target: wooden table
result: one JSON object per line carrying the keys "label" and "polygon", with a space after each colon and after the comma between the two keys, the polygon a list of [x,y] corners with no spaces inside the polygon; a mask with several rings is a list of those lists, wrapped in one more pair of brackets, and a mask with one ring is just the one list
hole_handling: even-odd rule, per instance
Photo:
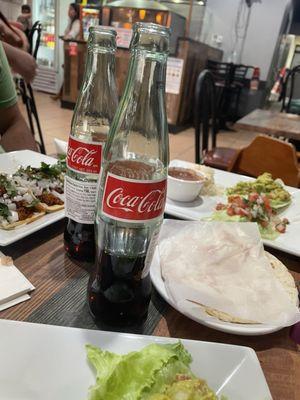
{"label": "wooden table", "polygon": [[250,131],[283,137],[290,139],[300,140],[300,116],[295,114],[290,114],[277,112],[268,110],[257,109],[252,112],[236,122],[237,123],[233,126],[237,129],[249,130]]}
{"label": "wooden table", "polygon": [[[10,246],[1,249],[5,254],[13,257],[16,265],[32,283],[36,288],[32,295],[30,300],[0,312],[0,318],[93,329],[110,328],[95,324],[88,312],[86,301],[86,289],[91,263],[80,264],[73,262],[64,254],[62,233],[64,226],[64,221],[60,221]],[[274,400],[299,400],[300,388],[300,348],[289,337],[289,328],[264,336],[237,336],[216,331],[191,321],[167,305],[154,290],[148,318],[143,326],[131,328],[131,332],[142,333],[150,335],[168,336],[234,344],[252,347],[256,351],[270,388]],[[299,259],[277,251],[269,250],[287,265],[296,280],[300,281],[300,266]]]}

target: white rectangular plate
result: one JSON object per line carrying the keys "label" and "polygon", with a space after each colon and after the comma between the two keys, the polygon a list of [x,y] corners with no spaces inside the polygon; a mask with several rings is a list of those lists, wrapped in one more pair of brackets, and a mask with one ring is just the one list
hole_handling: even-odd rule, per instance
{"label": "white rectangular plate", "polygon": [[[29,165],[33,167],[39,167],[42,161],[52,165],[57,162],[57,159],[35,152],[28,150],[22,150],[8,153],[0,154],[0,173],[5,173],[10,174],[15,172],[20,165],[25,167]],[[27,225],[22,226],[10,231],[6,231],[0,228],[0,246],[6,246],[19,240],[61,219],[65,217],[65,210],[59,210],[61,211],[47,214],[41,218]]]}
{"label": "white rectangular plate", "polygon": [[[166,343],[175,342],[179,339],[146,336],[70,328],[11,321],[0,320],[0,388],[1,398],[8,400],[64,400],[68,399],[77,400],[87,399],[88,389],[95,381],[95,376],[86,359],[85,344],[89,343],[117,353],[126,353],[130,351],[138,350],[151,343]],[[218,395],[226,395],[229,400],[271,400],[272,398],[255,352],[251,348],[223,344],[186,340],[182,340],[183,344],[192,355],[193,359],[192,370],[196,375],[205,379],[211,388],[215,390]]]}
{"label": "white rectangular plate", "polygon": [[[300,248],[299,244],[300,230],[300,190],[296,188],[287,186],[286,189],[292,194],[292,204],[283,212],[280,215],[287,218],[291,222],[287,227],[286,233],[282,234],[275,240],[263,240],[264,244],[276,249],[281,250],[300,257]],[[226,202],[226,196],[201,196],[192,203],[177,202],[167,198],[165,213],[186,220],[200,220],[203,218],[208,217],[212,214],[217,203],[222,202]],[[214,169],[214,173],[215,183],[226,188],[230,187],[241,181],[246,181],[253,180],[253,178],[216,169]],[[190,163],[179,160],[173,160],[170,164],[170,166],[190,167]]]}

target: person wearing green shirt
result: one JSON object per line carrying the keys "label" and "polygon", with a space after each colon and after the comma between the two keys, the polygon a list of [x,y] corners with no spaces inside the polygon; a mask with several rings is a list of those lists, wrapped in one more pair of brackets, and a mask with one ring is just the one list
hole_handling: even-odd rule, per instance
{"label": "person wearing green shirt", "polygon": [[6,151],[10,151],[26,149],[37,151],[37,147],[34,139],[19,109],[17,102],[17,96],[15,87],[5,52],[1,40],[0,43],[0,137],[0,146]]}

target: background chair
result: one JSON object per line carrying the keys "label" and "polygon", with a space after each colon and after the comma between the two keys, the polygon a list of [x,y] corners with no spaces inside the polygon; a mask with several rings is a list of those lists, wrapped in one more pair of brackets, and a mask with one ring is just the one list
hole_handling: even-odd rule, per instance
{"label": "background chair", "polygon": [[300,114],[300,99],[298,94],[298,98],[294,98],[295,94],[295,88],[298,87],[299,89],[300,79],[300,64],[292,69],[288,72],[283,85],[282,92],[282,105],[281,112]]}
{"label": "background chair", "polygon": [[271,136],[258,135],[248,146],[241,150],[239,155],[231,171],[255,177],[256,177],[265,172],[268,172],[272,174],[273,178],[279,178],[283,180],[285,184],[292,186],[299,187],[300,179],[300,171],[295,149],[292,144],[270,137]]}
{"label": "background chair", "polygon": [[221,147],[216,147],[217,123],[216,122],[216,92],[213,75],[210,71],[205,70],[200,73],[197,80],[195,91],[194,114],[195,136],[195,162],[200,163],[202,162],[206,165],[225,170],[231,170],[232,167],[238,155],[238,150]]}
{"label": "background chair", "polygon": [[207,60],[206,67],[212,74],[215,82],[216,90],[217,118],[219,126],[224,129],[228,129],[226,123],[230,121],[236,121],[238,118],[238,111],[240,98],[243,88],[248,87],[248,81],[247,77],[249,72],[253,67],[240,64],[222,62],[211,60]]}
{"label": "background chair", "polygon": [[[35,141],[39,147],[41,153],[46,154],[46,151],[39,118],[35,100],[33,90],[30,84],[25,82],[23,78],[19,78],[19,90],[21,94],[23,102],[26,108],[28,119],[31,131],[35,139],[38,134],[38,141]],[[33,26],[29,33],[28,37],[29,41],[29,53],[36,59],[40,43],[42,28],[41,22],[37,21]],[[37,129],[37,135],[35,134]]]}

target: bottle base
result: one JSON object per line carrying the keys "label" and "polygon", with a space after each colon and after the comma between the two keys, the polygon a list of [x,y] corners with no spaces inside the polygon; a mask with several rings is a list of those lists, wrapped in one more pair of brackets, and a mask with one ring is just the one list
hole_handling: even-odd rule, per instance
{"label": "bottle base", "polygon": [[111,326],[112,328],[117,329],[132,328],[136,328],[140,327],[144,324],[147,319],[148,315],[148,310],[142,317],[134,318],[132,317],[128,318],[127,316],[123,318],[122,317],[116,318],[112,318],[105,315],[97,316],[95,316],[89,306],[89,312],[95,323],[101,327],[101,329],[108,330],[109,330]]}
{"label": "bottle base", "polygon": [[71,260],[74,260],[82,262],[89,262],[93,263],[95,261],[95,257],[94,255],[82,254],[80,252],[80,254],[75,251],[70,251],[69,247],[65,244],[64,248],[67,255]]}

